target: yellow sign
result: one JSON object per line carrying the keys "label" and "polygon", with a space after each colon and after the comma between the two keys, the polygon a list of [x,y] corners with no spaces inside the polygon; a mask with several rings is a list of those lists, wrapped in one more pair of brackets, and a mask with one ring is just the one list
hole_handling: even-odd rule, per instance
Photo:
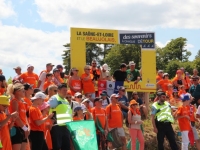
{"label": "yellow sign", "polygon": [[82,74],[83,69],[86,64],[86,43],[94,43],[123,44],[137,44],[141,45],[142,51],[142,55],[141,53],[142,59],[141,65],[142,67],[142,81],[137,84],[135,84],[131,82],[129,83],[125,82],[124,86],[126,86],[128,91],[154,92],[156,89],[156,63],[155,42],[155,36],[153,32],[144,32],[128,31],[124,31],[101,29],[76,28],[71,28],[71,36],[70,40],[71,50],[71,67],[75,67],[80,70],[79,74]]}

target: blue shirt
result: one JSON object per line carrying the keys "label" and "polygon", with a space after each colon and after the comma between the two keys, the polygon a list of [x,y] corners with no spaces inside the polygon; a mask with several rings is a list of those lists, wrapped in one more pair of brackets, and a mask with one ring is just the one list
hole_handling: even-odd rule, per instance
{"label": "blue shirt", "polygon": [[129,105],[128,102],[129,102],[126,96],[124,95],[117,100],[120,102],[122,102],[123,105],[128,106]]}

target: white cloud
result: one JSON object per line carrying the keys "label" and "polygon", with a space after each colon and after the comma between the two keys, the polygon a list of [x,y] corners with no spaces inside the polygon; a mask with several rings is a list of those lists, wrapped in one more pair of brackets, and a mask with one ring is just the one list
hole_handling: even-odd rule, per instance
{"label": "white cloud", "polygon": [[145,0],[123,0],[119,1],[113,0],[75,0],[71,1],[67,0],[63,1],[47,0],[35,0],[35,4],[36,4],[38,8],[38,12],[43,21],[51,23],[57,26],[69,26],[90,27],[98,27],[120,29],[129,29],[133,30],[140,29],[146,30],[147,29],[153,29],[157,27],[163,27],[186,28],[193,28],[200,29],[200,20],[198,19],[200,15],[200,11],[199,7],[200,5],[200,1],[192,0],[184,1],[184,2],[180,0],[176,1],[170,0],[153,0],[149,1]]}
{"label": "white cloud", "polygon": [[11,1],[7,0],[0,0],[0,18],[5,18],[15,15],[15,13],[13,9]]}
{"label": "white cloud", "polygon": [[159,41],[156,42],[156,45],[161,48],[165,47],[170,41],[169,40],[167,41],[164,43],[163,43]]}
{"label": "white cloud", "polygon": [[35,72],[38,73],[42,70],[45,69],[45,64],[49,62],[56,64],[54,65],[61,64],[62,64],[62,59],[61,54],[62,54],[64,49],[66,49],[62,46],[69,41],[69,34],[67,31],[57,32],[49,32],[47,33],[39,30],[31,29],[23,27],[7,26],[1,26],[0,24],[0,34],[1,32],[0,41],[0,53],[1,59],[0,68],[3,68],[4,72],[6,72],[6,69],[11,68],[18,66],[21,66],[23,69],[23,71],[26,71],[26,66],[29,64],[33,64],[35,67]]}

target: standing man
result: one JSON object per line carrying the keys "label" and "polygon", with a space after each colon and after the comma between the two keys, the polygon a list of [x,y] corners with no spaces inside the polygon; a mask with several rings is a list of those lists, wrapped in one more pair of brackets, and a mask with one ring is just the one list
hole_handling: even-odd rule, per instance
{"label": "standing man", "polygon": [[164,74],[163,70],[158,70],[156,78],[156,83],[161,80],[163,79],[163,72]]}
{"label": "standing man", "polygon": [[123,63],[120,65],[120,69],[116,70],[115,71],[113,75],[114,82],[115,81],[126,81],[127,79],[127,71],[126,73],[127,67],[125,63]]}
{"label": "standing man", "polygon": [[193,98],[194,96],[194,100],[190,103],[192,104],[196,104],[197,108],[199,105],[198,101],[200,98],[200,90],[199,77],[197,76],[193,76],[192,79],[193,85],[190,87],[189,92],[192,96]]}
{"label": "standing man", "polygon": [[93,60],[91,64],[91,68],[90,73],[93,74],[94,78],[94,81],[97,81],[100,77],[100,68],[97,67],[97,64],[95,60]]}
{"label": "standing man", "polygon": [[52,63],[48,63],[47,65],[46,63],[46,70],[44,70],[40,73],[39,77],[38,86],[37,87],[42,91],[46,90],[42,87],[45,87],[43,86],[46,80],[46,76],[48,72],[49,74],[52,70],[54,65]]}
{"label": "standing man", "polygon": [[51,110],[55,115],[56,113],[56,120],[55,124],[52,128],[51,133],[52,140],[53,150],[65,150],[70,149],[71,145],[70,144],[70,133],[65,124],[68,122],[72,121],[72,111],[70,107],[69,102],[65,99],[67,94],[67,85],[62,83],[63,84],[58,85],[58,94],[56,95],[54,95],[50,98],[48,103],[49,103]]}
{"label": "standing man", "polygon": [[[135,61],[130,61],[129,64],[130,69],[129,69],[125,72],[127,72],[127,80],[130,81],[134,81],[135,85],[136,84],[140,81],[141,77],[140,79],[140,73],[136,68],[135,70],[135,65],[137,65],[133,62]],[[132,98],[132,92],[127,92],[128,96],[128,97],[129,102]]]}
{"label": "standing man", "polygon": [[21,71],[21,67],[18,66],[18,67],[13,68],[15,71],[17,75],[13,78],[13,80],[17,80],[20,75],[22,74]]}
{"label": "standing man", "polygon": [[154,131],[157,135],[158,146],[158,150],[164,150],[164,146],[163,145],[165,136],[168,139],[170,146],[172,150],[178,150],[177,144],[176,144],[175,140],[175,136],[171,123],[174,123],[174,119],[172,115],[171,107],[169,103],[164,100],[166,100],[166,96],[165,92],[161,91],[160,91],[157,93],[158,101],[153,103],[152,108],[152,114],[151,112],[152,120],[152,124],[154,129],[153,129]]}
{"label": "standing man", "polygon": [[2,88],[6,88],[7,86],[6,79],[4,75],[3,76],[3,72],[1,68],[0,71],[0,81],[3,83]]}
{"label": "standing man", "polygon": [[197,69],[193,69],[193,73],[192,77],[199,77],[198,74],[198,70]]}
{"label": "standing man", "polygon": [[111,79],[110,73],[110,69],[107,64],[105,64],[101,67],[100,72],[100,80],[106,80],[110,81]]}
{"label": "standing man", "polygon": [[32,87],[35,88],[37,87],[37,83],[39,79],[38,75],[34,73],[33,74],[34,66],[30,64],[27,66],[27,72],[21,74],[18,78],[19,81],[24,80],[21,82],[26,83],[28,83],[34,86]]}

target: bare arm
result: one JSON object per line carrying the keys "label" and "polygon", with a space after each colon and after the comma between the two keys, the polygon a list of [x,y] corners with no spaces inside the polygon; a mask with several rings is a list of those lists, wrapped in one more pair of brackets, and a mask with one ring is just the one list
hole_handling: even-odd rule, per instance
{"label": "bare arm", "polygon": [[155,134],[156,133],[158,132],[155,121],[155,115],[152,114],[151,117],[152,123],[154,130]]}
{"label": "bare arm", "polygon": [[[12,110],[15,112],[18,112],[19,114],[18,105],[17,101],[13,101],[12,104],[13,102],[12,106]],[[21,117],[18,117],[15,122],[19,127],[23,127],[24,125],[21,119],[19,118]]]}
{"label": "bare arm", "polygon": [[54,113],[50,114],[50,115],[46,117],[41,120],[36,120],[34,121],[37,126],[40,126],[42,124],[48,119],[52,118],[53,114]]}

